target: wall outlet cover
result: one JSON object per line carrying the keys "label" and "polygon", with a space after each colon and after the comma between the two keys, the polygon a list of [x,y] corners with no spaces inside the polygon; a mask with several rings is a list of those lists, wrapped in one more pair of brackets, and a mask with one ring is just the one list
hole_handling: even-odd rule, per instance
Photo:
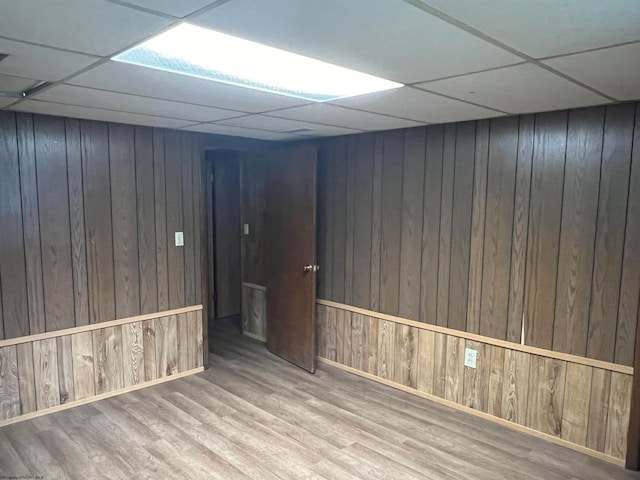
{"label": "wall outlet cover", "polygon": [[477,358],[477,350],[466,348],[465,351],[464,363],[465,367],[476,368]]}
{"label": "wall outlet cover", "polygon": [[175,246],[179,246],[178,247],[184,246],[184,233],[182,232],[175,232]]}
{"label": "wall outlet cover", "polygon": [[243,226],[243,232],[245,236],[248,236],[249,234],[249,224],[245,223]]}

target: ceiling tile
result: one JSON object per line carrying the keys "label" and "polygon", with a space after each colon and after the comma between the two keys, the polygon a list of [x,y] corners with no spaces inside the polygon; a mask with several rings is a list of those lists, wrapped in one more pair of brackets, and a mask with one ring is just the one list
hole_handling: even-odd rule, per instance
{"label": "ceiling tile", "polygon": [[520,62],[520,58],[513,55],[403,2],[384,0],[334,0],[312,1],[288,0],[233,0],[190,20],[214,29],[283,49],[401,82],[409,83],[445,77]]}
{"label": "ceiling tile", "polygon": [[164,100],[74,86],[68,85],[59,85],[33,96],[35,99],[59,103],[105,109],[156,116],[161,116],[180,119],[190,120],[194,123],[199,122],[209,122],[244,115],[244,113]]}
{"label": "ceiling tile", "polygon": [[110,61],[66,82],[71,84],[170,100],[197,104],[251,113],[258,113],[270,110],[305,104],[306,102],[299,99],[229,85],[128,64]]}
{"label": "ceiling tile", "polygon": [[11,98],[3,97],[0,96],[0,108],[4,108],[15,102],[16,100],[15,98]]}
{"label": "ceiling tile", "polygon": [[7,92],[11,92],[20,93],[30,88],[35,85],[39,81],[31,79],[0,74],[0,91]]}
{"label": "ceiling tile", "polygon": [[215,123],[232,126],[273,131],[284,133],[293,130],[307,129],[309,131],[296,133],[300,135],[311,136],[335,136],[352,134],[360,132],[358,130],[324,125],[262,115],[251,115],[222,121]]}
{"label": "ceiling tile", "polygon": [[619,100],[633,100],[640,99],[640,43],[626,45],[588,52],[544,61],[548,65],[590,86]]}
{"label": "ceiling tile", "polygon": [[214,2],[214,0],[182,0],[178,1],[174,0],[124,0],[124,3],[135,5],[158,12],[180,18],[182,18]]}
{"label": "ceiling tile", "polygon": [[45,81],[57,81],[74,73],[98,60],[98,57],[65,52],[58,50],[0,38],[0,53],[8,54],[9,56],[0,62],[0,73],[4,73],[24,77],[41,79]]}
{"label": "ceiling tile", "polygon": [[59,0],[55,1],[27,0],[2,2],[2,14],[0,18],[0,31],[3,37],[102,56],[106,56],[137,42],[169,25],[171,20],[163,17],[99,0]]}
{"label": "ceiling tile", "polygon": [[408,87],[340,100],[332,103],[377,113],[398,116],[425,123],[441,123],[500,116],[501,113],[491,110]]}
{"label": "ceiling tile", "polygon": [[182,128],[185,130],[208,133],[214,134],[236,136],[265,140],[285,140],[300,139],[303,138],[295,135],[244,128],[230,126],[217,124],[203,123],[203,124]]}
{"label": "ceiling tile", "polygon": [[608,103],[607,99],[575,84],[544,69],[531,64],[521,65],[431,82],[425,83],[417,86],[430,91],[473,102],[510,113],[521,113],[547,111]]}
{"label": "ceiling tile", "polygon": [[127,113],[83,107],[74,106],[40,101],[36,100],[25,100],[10,108],[12,110],[43,114],[86,119],[120,123],[153,126],[165,128],[178,128],[189,125],[194,122],[144,115]]}
{"label": "ceiling tile", "polygon": [[270,116],[276,116],[281,118],[285,118],[310,122],[314,122],[366,131],[375,131],[418,126],[422,123],[367,112],[359,111],[327,104],[321,103],[303,106],[270,113]]}
{"label": "ceiling tile", "polygon": [[603,47],[633,41],[640,40],[640,8],[637,0],[564,0],[560,3],[556,0],[487,0],[483,1],[471,0],[419,0],[433,7],[532,57],[539,58]]}

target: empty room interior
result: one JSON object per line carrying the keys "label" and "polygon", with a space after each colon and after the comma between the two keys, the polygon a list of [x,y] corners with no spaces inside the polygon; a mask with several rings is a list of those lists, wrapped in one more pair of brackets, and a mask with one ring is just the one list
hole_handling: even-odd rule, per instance
{"label": "empty room interior", "polygon": [[640,262],[640,2],[633,0],[4,0],[0,2],[0,479],[354,479],[605,480],[640,479]]}

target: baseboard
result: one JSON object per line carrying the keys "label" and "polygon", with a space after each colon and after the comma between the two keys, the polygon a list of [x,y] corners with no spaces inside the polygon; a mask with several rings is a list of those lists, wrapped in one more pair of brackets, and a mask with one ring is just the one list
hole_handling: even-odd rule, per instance
{"label": "baseboard", "polygon": [[397,389],[446,406],[493,422],[507,427],[579,452],[610,463],[623,467],[625,466],[625,461],[585,447],[577,445],[557,437],[540,432],[532,429],[474,409],[406,386],[341,364],[321,357],[316,357],[319,363],[331,366],[339,369],[359,376]]}
{"label": "baseboard", "polygon": [[204,371],[204,367],[199,367],[194,369],[139,384],[93,396],[84,399],[78,400],[37,411],[0,421],[0,428],[9,425],[32,419],[87,404],[149,387],[202,372]]}

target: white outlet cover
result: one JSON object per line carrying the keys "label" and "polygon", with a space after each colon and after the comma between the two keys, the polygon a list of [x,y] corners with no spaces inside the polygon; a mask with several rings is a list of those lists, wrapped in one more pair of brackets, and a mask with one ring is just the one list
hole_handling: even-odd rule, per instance
{"label": "white outlet cover", "polygon": [[465,367],[476,368],[477,358],[477,350],[466,348],[465,350],[465,354],[464,363]]}
{"label": "white outlet cover", "polygon": [[184,246],[184,236],[183,232],[175,232],[175,246]]}
{"label": "white outlet cover", "polygon": [[245,236],[248,236],[249,234],[249,224],[245,223],[243,226],[243,232]]}

